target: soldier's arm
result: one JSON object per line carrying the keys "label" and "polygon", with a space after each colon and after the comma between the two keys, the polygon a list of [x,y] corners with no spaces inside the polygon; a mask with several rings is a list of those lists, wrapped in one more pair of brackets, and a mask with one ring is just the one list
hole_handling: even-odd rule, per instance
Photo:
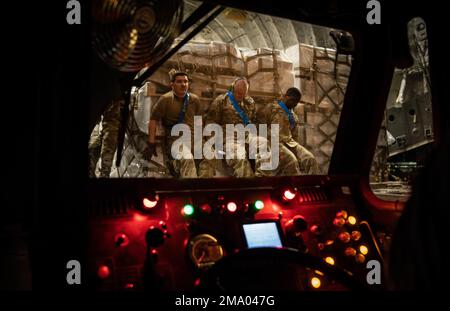
{"label": "soldier's arm", "polygon": [[[287,118],[284,117],[284,111],[277,109],[274,105],[271,109],[270,116],[270,124],[278,124],[279,126],[279,141],[281,142],[285,142],[288,140],[290,132],[290,126],[289,121],[286,121]],[[272,131],[272,126],[271,129]]]}
{"label": "soldier's arm", "polygon": [[250,123],[257,124],[256,111],[256,106],[254,101],[252,97],[247,96],[246,99],[249,104],[250,110],[249,108],[248,114],[248,118]]}
{"label": "soldier's arm", "polygon": [[191,96],[193,97],[194,113],[195,116],[203,116],[203,108],[201,104],[200,100],[198,96]]}
{"label": "soldier's arm", "polygon": [[155,143],[156,129],[158,123],[162,118],[164,115],[164,108],[165,108],[162,101],[162,98],[160,98],[152,109],[148,126],[148,139],[149,143]]}
{"label": "soldier's arm", "polygon": [[206,124],[215,123],[220,124],[222,113],[222,99],[221,97],[217,97],[212,103],[210,106],[206,116]]}
{"label": "soldier's arm", "polygon": [[299,120],[297,116],[294,111],[294,113],[295,125],[294,129],[291,130],[293,139],[299,143],[300,145],[300,135],[299,137],[300,131],[300,125]]}
{"label": "soldier's arm", "polygon": [[148,129],[149,136],[148,137],[149,143],[155,143],[156,129],[158,120],[152,120],[152,118],[149,122]]}

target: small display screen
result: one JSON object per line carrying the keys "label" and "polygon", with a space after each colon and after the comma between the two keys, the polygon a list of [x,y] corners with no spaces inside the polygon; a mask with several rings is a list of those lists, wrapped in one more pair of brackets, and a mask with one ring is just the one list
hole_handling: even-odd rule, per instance
{"label": "small display screen", "polygon": [[279,230],[277,226],[276,222],[262,222],[260,223],[255,223],[243,224],[243,229],[248,248],[269,247],[282,247],[282,244]]}

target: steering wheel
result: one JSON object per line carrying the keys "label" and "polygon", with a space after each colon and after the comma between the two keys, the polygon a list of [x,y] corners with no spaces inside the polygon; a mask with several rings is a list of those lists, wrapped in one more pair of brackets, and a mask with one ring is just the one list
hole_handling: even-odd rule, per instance
{"label": "steering wheel", "polygon": [[330,265],[323,261],[319,258],[297,250],[288,248],[252,248],[248,249],[244,249],[226,256],[217,262],[208,270],[204,274],[200,279],[199,290],[233,291],[266,291],[270,290],[285,291],[300,291],[312,289],[309,284],[310,277],[318,270],[327,279],[336,281],[341,285],[338,289],[358,290],[356,291],[369,290],[368,286],[360,282],[349,273],[335,266]]}

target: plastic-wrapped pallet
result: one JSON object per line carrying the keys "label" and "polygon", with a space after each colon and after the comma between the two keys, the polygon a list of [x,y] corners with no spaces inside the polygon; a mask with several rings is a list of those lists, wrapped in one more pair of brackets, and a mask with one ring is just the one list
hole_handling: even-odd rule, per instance
{"label": "plastic-wrapped pallet", "polygon": [[[299,84],[302,94],[302,102],[305,112],[302,118],[305,124],[303,126],[300,140],[308,149],[314,153],[321,167],[323,173],[327,171],[333,148],[346,88],[351,68],[351,56],[339,55],[337,61],[335,50],[300,44],[290,49],[298,49]],[[292,51],[288,54],[292,55]]]}
{"label": "plastic-wrapped pallet", "polygon": [[249,80],[251,85],[250,90],[250,96],[261,96],[270,98],[273,97],[277,97],[294,85],[294,79],[293,64],[282,51],[262,48],[260,49],[242,51],[245,58],[245,67],[246,76]]}
{"label": "plastic-wrapped pallet", "polygon": [[[333,93],[345,90],[350,72],[351,66],[351,61],[349,56],[339,55],[335,71],[335,63],[336,51],[332,49],[321,48],[308,45],[298,44],[299,61],[302,97],[302,101],[306,103],[318,105],[321,107],[329,107],[330,102],[330,98],[327,98],[327,94],[333,98],[333,102],[339,101],[338,99],[342,94],[337,94]],[[331,94],[326,93],[331,89]]]}

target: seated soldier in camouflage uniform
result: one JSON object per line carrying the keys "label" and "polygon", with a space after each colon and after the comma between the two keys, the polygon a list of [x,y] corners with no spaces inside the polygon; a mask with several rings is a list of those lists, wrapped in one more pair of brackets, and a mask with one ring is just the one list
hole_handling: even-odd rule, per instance
{"label": "seated soldier in camouflage uniform", "polygon": [[[226,132],[226,124],[232,125],[241,124],[245,126],[250,123],[254,123],[256,115],[255,104],[251,97],[246,96],[249,88],[249,82],[244,78],[237,78],[232,84],[230,89],[227,93],[219,95],[213,102],[208,111],[206,118],[206,125],[213,123],[217,124],[222,127],[224,136]],[[262,165],[264,161],[270,162],[271,159],[262,159],[257,150],[255,161],[255,173],[247,157],[246,145],[260,146],[261,142],[263,138],[246,133],[245,141],[239,141],[235,135],[225,138],[223,146],[223,150],[216,150],[216,153],[226,153],[225,158],[225,162],[228,167],[232,169],[234,177],[240,177],[267,176],[272,174],[272,171],[262,169]],[[215,168],[215,160],[205,160],[202,161],[203,165]]]}
{"label": "seated soldier in camouflage uniform", "polygon": [[275,103],[271,104],[268,110],[267,120],[269,124],[279,124],[280,158],[280,167],[277,174],[280,175],[318,174],[319,170],[317,162],[313,154],[301,145],[292,136],[296,137],[298,133],[298,118],[291,110],[297,105],[301,98],[301,93],[297,88],[293,87],[288,89],[282,99]]}
{"label": "seated soldier in camouflage uniform", "polygon": [[111,177],[110,176],[114,154],[117,148],[118,138],[118,133],[120,125],[120,111],[124,101],[116,100],[110,104],[102,115],[102,120],[95,127],[92,131],[88,147],[89,153],[89,177],[93,178],[96,177],[95,172],[98,160],[101,159],[100,166],[100,177],[105,178]]}
{"label": "seated soldier in camouflage uniform", "polygon": [[177,159],[172,155],[171,144],[179,137],[175,136],[171,136],[171,130],[174,125],[181,123],[187,124],[190,128],[192,133],[194,133],[194,116],[198,115],[201,116],[201,107],[199,99],[196,95],[188,92],[189,84],[187,73],[183,72],[175,72],[171,78],[171,83],[172,91],[162,95],[152,109],[149,124],[149,149],[145,157],[149,159],[153,156],[157,156],[155,140],[157,123],[161,120],[165,129],[165,139],[164,143],[166,156],[170,159],[173,169],[179,178],[192,178],[203,177],[201,171],[197,175],[197,170],[192,151],[193,144],[191,139],[191,149],[184,145],[178,150],[180,159]]}

